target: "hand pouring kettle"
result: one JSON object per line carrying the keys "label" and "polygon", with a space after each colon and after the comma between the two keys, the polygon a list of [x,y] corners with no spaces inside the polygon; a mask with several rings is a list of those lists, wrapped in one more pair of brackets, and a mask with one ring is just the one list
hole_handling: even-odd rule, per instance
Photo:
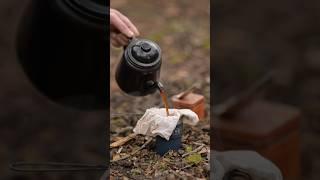
{"label": "hand pouring kettle", "polygon": [[116,80],[121,90],[130,95],[137,96],[144,96],[153,93],[162,86],[158,81],[159,80],[161,64],[162,61],[161,56],[161,50],[159,46],[155,42],[145,39],[139,39],[133,38],[127,47],[125,47],[122,57],[116,71]]}

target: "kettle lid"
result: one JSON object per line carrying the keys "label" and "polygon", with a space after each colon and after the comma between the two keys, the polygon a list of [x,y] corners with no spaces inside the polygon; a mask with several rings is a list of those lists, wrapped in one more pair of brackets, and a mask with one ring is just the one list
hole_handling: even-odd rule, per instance
{"label": "kettle lid", "polygon": [[161,59],[161,50],[159,46],[154,42],[149,40],[143,39],[133,39],[128,46],[125,51],[125,55],[126,53],[133,64],[143,67],[151,67],[156,65],[160,63]]}

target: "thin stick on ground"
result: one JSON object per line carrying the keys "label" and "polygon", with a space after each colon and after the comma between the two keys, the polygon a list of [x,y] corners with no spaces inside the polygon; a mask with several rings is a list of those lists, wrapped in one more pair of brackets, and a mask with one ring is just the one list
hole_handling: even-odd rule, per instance
{"label": "thin stick on ground", "polygon": [[189,168],[193,166],[193,164],[192,164],[185,166],[179,169],[181,171],[185,169]]}
{"label": "thin stick on ground", "polygon": [[152,138],[149,139],[139,148],[133,152],[128,155],[125,156],[121,158],[109,161],[112,162],[110,163],[120,161],[128,158],[134,155],[138,152],[145,148],[152,140]]}
{"label": "thin stick on ground", "polygon": [[112,143],[111,145],[110,143],[110,148],[115,148],[123,145],[132,139],[133,139],[138,135],[134,133],[133,133],[131,134],[130,134],[127,136],[117,141]]}
{"label": "thin stick on ground", "polygon": [[182,155],[182,157],[184,157],[197,152],[201,150],[205,145],[206,144],[202,144],[202,145],[191,151]]}

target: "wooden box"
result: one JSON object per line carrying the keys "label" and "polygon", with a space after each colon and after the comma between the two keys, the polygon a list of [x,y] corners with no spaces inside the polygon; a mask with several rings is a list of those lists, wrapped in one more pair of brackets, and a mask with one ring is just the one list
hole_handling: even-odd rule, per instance
{"label": "wooden box", "polygon": [[191,92],[181,99],[178,99],[179,94],[172,97],[171,100],[173,104],[174,108],[181,109],[190,109],[196,113],[198,115],[199,119],[201,119],[205,118],[205,105],[204,96],[199,94],[193,93]]}

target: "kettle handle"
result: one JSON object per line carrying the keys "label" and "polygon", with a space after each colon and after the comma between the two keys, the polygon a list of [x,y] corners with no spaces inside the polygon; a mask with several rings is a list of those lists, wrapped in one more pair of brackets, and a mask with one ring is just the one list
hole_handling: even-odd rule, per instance
{"label": "kettle handle", "polygon": [[[129,40],[128,44],[129,44],[133,41],[137,39],[136,37],[130,37]],[[126,49],[128,45],[124,46],[123,47],[124,52],[125,50]]]}

